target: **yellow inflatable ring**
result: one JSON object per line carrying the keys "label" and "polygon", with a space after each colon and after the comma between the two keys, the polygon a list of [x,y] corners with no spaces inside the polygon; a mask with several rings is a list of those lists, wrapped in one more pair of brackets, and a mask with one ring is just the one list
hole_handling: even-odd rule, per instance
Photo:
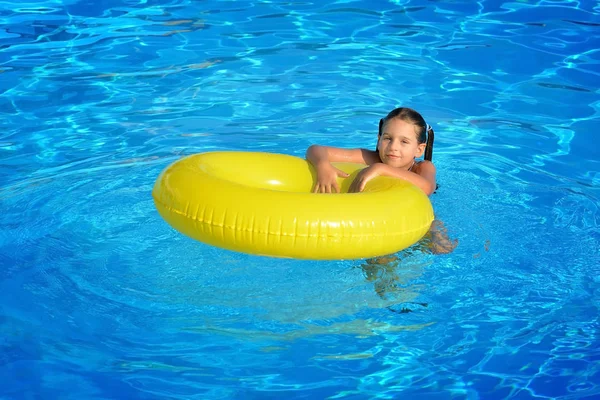
{"label": "yellow inflatable ring", "polygon": [[[426,234],[433,220],[432,206],[426,194],[415,186],[405,181],[388,177],[379,177],[368,182],[362,193],[316,194],[311,192],[315,179],[314,169],[306,160],[289,155],[249,152],[210,152],[185,157],[168,166],[158,177],[152,193],[157,210],[170,225],[185,235],[205,243],[227,249],[254,254],[307,259],[355,259],[394,253],[415,243]],[[335,166],[352,175],[345,179],[339,178],[342,192],[346,191],[357,173],[366,166],[359,164],[340,163]]]}

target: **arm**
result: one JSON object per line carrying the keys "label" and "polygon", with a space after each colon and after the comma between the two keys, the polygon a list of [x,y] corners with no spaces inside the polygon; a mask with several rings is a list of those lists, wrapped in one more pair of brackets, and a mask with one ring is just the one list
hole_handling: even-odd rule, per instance
{"label": "arm", "polygon": [[417,167],[415,172],[402,170],[380,163],[374,164],[360,172],[350,187],[349,192],[359,192],[363,190],[366,183],[370,180],[378,176],[388,176],[408,181],[415,185],[425,192],[428,196],[432,194],[436,187],[436,170],[434,165],[428,161],[422,161]]}
{"label": "arm", "polygon": [[379,157],[376,152],[364,149],[346,149],[334,147],[315,145],[311,145],[306,152],[306,158],[312,165],[316,167],[320,164],[326,162],[348,162],[361,163],[369,165],[380,162]]}
{"label": "arm", "polygon": [[306,155],[306,159],[314,166],[317,173],[317,182],[312,192],[323,193],[339,192],[339,186],[337,182],[337,176],[346,177],[349,175],[330,164],[333,162],[355,162],[370,165],[377,162],[379,158],[376,152],[363,149],[346,149],[316,145],[312,145],[307,150]]}
{"label": "arm", "polygon": [[412,182],[419,187],[429,196],[435,191],[437,186],[436,177],[436,169],[434,165],[431,161],[421,161],[417,166],[414,173],[417,177],[421,178],[419,182]]}

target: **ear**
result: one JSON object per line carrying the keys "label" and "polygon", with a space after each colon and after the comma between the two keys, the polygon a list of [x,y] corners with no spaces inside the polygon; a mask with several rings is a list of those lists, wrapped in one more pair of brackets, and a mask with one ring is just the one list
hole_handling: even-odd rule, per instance
{"label": "ear", "polygon": [[418,145],[417,148],[415,155],[416,158],[422,157],[424,153],[426,147],[426,143],[422,143]]}

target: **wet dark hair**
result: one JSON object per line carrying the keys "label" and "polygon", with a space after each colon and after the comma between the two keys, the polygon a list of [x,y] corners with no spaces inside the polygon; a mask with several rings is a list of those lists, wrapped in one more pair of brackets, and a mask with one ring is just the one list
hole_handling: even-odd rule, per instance
{"label": "wet dark hair", "polygon": [[432,156],[434,139],[434,131],[431,127],[427,125],[422,115],[413,109],[406,107],[400,107],[393,110],[384,118],[380,120],[379,127],[378,136],[382,135],[385,125],[392,119],[396,118],[415,125],[417,132],[417,139],[419,144],[426,143],[426,146],[424,154],[424,159],[430,161],[432,160]]}

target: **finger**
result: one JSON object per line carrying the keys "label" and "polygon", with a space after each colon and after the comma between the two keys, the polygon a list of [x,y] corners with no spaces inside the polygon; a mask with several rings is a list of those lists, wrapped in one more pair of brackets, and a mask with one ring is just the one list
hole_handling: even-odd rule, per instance
{"label": "finger", "polygon": [[330,185],[326,185],[325,188],[325,193],[331,193],[331,187]]}
{"label": "finger", "polygon": [[333,191],[331,192],[335,193],[339,193],[340,192],[338,184],[337,183],[333,185]]}
{"label": "finger", "polygon": [[317,183],[312,190],[312,193],[318,193],[319,187],[319,186]]}
{"label": "finger", "polygon": [[350,175],[349,174],[337,168],[336,167],[336,171],[338,175],[338,176],[346,178]]}
{"label": "finger", "polygon": [[355,193],[355,182],[356,181],[352,182],[348,190],[349,193]]}
{"label": "finger", "polygon": [[352,185],[353,185],[353,193],[357,193],[362,191],[363,184],[362,180],[355,180]]}

